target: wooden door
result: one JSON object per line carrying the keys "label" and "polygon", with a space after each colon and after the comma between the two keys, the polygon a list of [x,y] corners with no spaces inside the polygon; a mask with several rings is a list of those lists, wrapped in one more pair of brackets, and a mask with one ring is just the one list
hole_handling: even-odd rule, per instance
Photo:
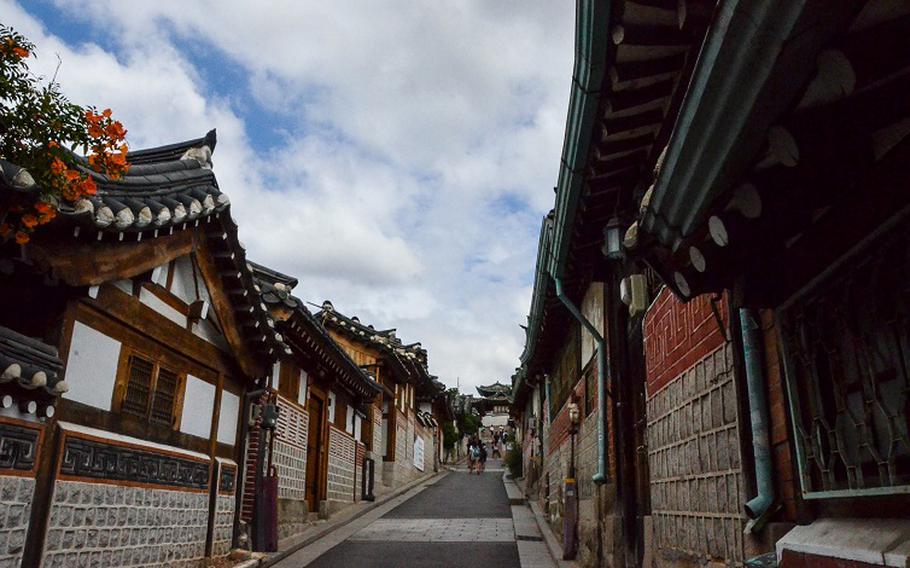
{"label": "wooden door", "polygon": [[307,404],[309,419],[307,446],[306,485],[306,497],[309,511],[314,512],[318,511],[318,507],[321,496],[322,480],[324,474],[323,467],[325,416],[325,402],[323,398],[311,394]]}

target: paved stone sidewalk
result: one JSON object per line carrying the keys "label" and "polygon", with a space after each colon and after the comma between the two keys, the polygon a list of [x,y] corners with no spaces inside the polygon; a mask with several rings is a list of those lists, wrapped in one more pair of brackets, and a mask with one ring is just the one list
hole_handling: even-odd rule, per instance
{"label": "paved stone sidewalk", "polygon": [[558,565],[552,561],[528,505],[515,505],[506,490],[498,460],[482,475],[469,475],[465,472],[453,472],[433,483],[401,497],[293,555],[277,565],[281,568],[337,568],[343,566],[355,566],[365,568],[475,568],[489,566],[500,568],[554,568]]}

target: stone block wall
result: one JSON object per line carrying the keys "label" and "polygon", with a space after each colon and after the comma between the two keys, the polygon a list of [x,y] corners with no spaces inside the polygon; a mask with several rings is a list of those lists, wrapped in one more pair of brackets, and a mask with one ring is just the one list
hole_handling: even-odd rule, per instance
{"label": "stone block wall", "polygon": [[10,475],[0,475],[0,563],[0,566],[18,567],[21,561],[27,533],[31,511],[31,504],[35,486],[35,478]]}
{"label": "stone block wall", "polygon": [[372,420],[373,418],[373,440],[371,456],[375,461],[374,474],[374,493],[379,494],[383,485],[383,459],[381,455],[385,448],[384,441],[382,437],[382,407],[376,404],[373,408]]}
{"label": "stone block wall", "polygon": [[648,367],[647,429],[653,532],[654,559],[658,566],[687,566],[693,563],[720,563],[728,565],[742,565],[744,558],[742,503],[744,492],[741,470],[737,395],[734,379],[732,343],[726,342],[706,298],[698,298],[682,305],[665,290],[645,318],[646,363]]}
{"label": "stone block wall", "polygon": [[350,435],[330,425],[329,432],[329,446],[327,492],[327,500],[336,503],[353,503],[355,470],[355,441]]}
{"label": "stone block wall", "polygon": [[45,548],[43,566],[49,568],[80,566],[203,566],[208,514],[208,493],[116,485],[105,483],[70,481],[57,481],[52,499]]}
{"label": "stone block wall", "polygon": [[236,463],[231,460],[219,459],[218,494],[216,498],[216,504],[213,537],[213,545],[212,556],[217,557],[226,555],[230,552],[233,539],[234,519],[236,506],[235,495],[238,468]]}
{"label": "stone block wall", "polygon": [[306,473],[308,422],[308,413],[299,406],[290,402],[279,396],[278,401],[280,412],[275,434],[275,442],[273,450],[273,463],[277,468],[279,479],[278,498],[305,501],[306,497],[305,477]]}
{"label": "stone block wall", "polygon": [[43,424],[22,420],[12,417],[0,416],[0,447],[2,454],[0,461],[0,566],[19,567],[23,555],[31,513],[31,504],[35,488],[35,478],[44,428]]}

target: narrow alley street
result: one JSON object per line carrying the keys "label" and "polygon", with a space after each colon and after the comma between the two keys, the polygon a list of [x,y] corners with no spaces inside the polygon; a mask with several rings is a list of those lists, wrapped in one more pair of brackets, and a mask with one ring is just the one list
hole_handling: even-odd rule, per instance
{"label": "narrow alley street", "polygon": [[[499,568],[516,568],[527,565],[520,562],[512,509],[503,484],[503,470],[498,460],[492,460],[483,475],[468,475],[464,466],[410,493],[393,500],[324,539],[295,553],[276,566],[280,568],[328,568],[340,566],[351,566],[393,568],[458,568],[495,566]],[[543,547],[543,542],[528,543]],[[548,566],[536,562],[534,566]]]}

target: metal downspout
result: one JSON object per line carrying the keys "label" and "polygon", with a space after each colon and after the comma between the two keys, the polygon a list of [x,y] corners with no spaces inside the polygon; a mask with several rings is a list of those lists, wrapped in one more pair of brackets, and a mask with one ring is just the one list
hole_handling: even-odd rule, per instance
{"label": "metal downspout", "polygon": [[607,459],[606,444],[607,396],[606,380],[607,372],[606,343],[603,337],[598,331],[582,314],[563,292],[561,278],[554,277],[557,297],[577,321],[578,320],[593,337],[597,346],[597,361],[598,379],[597,384],[599,417],[597,423],[598,455],[598,470],[591,479],[597,484],[602,484],[606,482]]}
{"label": "metal downspout", "polygon": [[770,511],[775,498],[773,483],[767,405],[759,344],[759,326],[752,310],[747,308],[740,308],[740,322],[743,345],[754,454],[757,495],[744,505],[745,511],[750,520],[745,528],[747,533],[759,528]]}

